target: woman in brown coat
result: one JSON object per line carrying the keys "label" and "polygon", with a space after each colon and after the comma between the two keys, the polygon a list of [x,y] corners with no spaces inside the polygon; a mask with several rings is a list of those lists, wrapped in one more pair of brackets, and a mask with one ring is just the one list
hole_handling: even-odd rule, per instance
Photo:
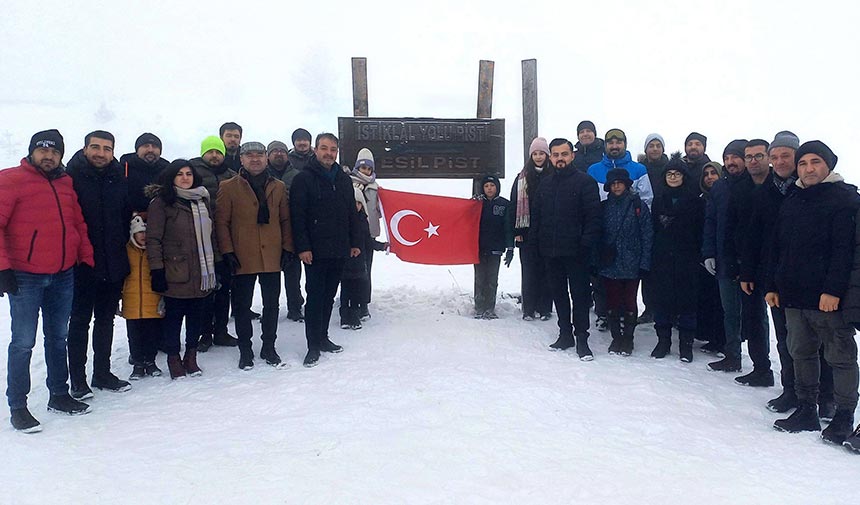
{"label": "woman in brown coat", "polygon": [[[202,373],[196,361],[197,347],[204,323],[205,297],[216,288],[212,235],[213,229],[209,203],[210,196],[198,174],[186,159],[177,159],[165,168],[159,176],[156,196],[150,204],[148,211],[147,255],[150,265],[153,291],[163,293],[165,304],[165,316],[163,324],[163,348],[168,355],[168,365],[172,379],[183,377],[188,373],[194,377]],[[180,360],[180,331],[184,318],[186,327],[185,358]]]}

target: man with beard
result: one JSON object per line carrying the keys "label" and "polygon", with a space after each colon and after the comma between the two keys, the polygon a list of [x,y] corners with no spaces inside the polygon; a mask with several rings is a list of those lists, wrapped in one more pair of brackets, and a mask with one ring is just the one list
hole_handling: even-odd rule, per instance
{"label": "man with beard", "polygon": [[654,198],[657,199],[665,188],[663,182],[663,170],[670,159],[665,153],[665,144],[662,136],[656,133],[651,133],[646,138],[644,146],[645,151],[644,155],[640,155],[638,161],[646,167],[650,183]]}
{"label": "man with beard", "polygon": [[234,122],[227,122],[222,125],[219,130],[219,135],[225,146],[225,165],[237,174],[241,167],[241,162],[239,152],[239,147],[241,142],[243,130],[241,126]]}
{"label": "man with beard", "polygon": [[[215,262],[215,269],[219,282],[219,287],[209,297],[209,306],[206,315],[207,320],[204,327],[198,347],[198,352],[207,352],[212,345],[225,346],[236,346],[238,342],[236,338],[229,334],[228,327],[232,280],[232,276],[229,266],[224,262],[217,245],[217,241],[213,241]],[[201,143],[201,156],[190,160],[191,164],[201,177],[203,186],[207,189],[210,195],[210,212],[214,217],[217,204],[217,195],[219,187],[222,182],[235,176],[236,172],[228,167],[224,161],[226,151],[223,141],[218,137],[213,135],[205,138]]]}
{"label": "man with beard", "polygon": [[328,331],[334,299],[346,261],[350,257],[358,257],[361,252],[359,246],[365,238],[360,236],[360,215],[356,209],[354,189],[350,178],[337,163],[338,138],[330,133],[320,133],[316,139],[315,152],[308,164],[294,179],[290,192],[290,206],[295,250],[305,266],[307,301],[305,316],[305,327],[308,350],[303,366],[310,367],[317,365],[321,352],[337,353],[342,351],[342,347],[330,341]]}
{"label": "man with beard", "polygon": [[722,355],[723,359],[708,364],[709,369],[717,371],[734,372],[741,371],[741,342],[740,338],[741,312],[741,292],[738,280],[738,259],[730,254],[735,250],[731,247],[727,247],[726,243],[732,236],[728,226],[729,203],[733,187],[740,181],[750,176],[745,172],[744,151],[747,143],[747,139],[736,139],[727,145],[723,152],[724,176],[713,184],[706,207],[702,252],[705,267],[711,275],[715,275],[718,282],[721,302],[724,312],[724,324],[726,341],[723,352],[714,351],[718,356]]}
{"label": "man with beard", "polygon": [[86,135],[83,149],[77,152],[68,163],[67,173],[72,177],[73,185],[87,225],[88,236],[94,250],[94,267],[84,264],[76,265],[72,310],[69,325],[68,350],[71,396],[79,400],[94,396],[86,381],[86,365],[90,322],[94,320],[92,333],[93,363],[92,387],[113,392],[123,392],[131,389],[130,384],[111,373],[111,353],[114,323],[123,283],[130,270],[126,247],[131,216],[127,181],[122,167],[113,155],[115,140],[111,133],[99,130]]}
{"label": "man with beard", "polygon": [[858,370],[855,328],[844,318],[842,302],[849,290],[855,244],[855,218],[860,202],[856,187],[845,183],[842,177],[834,171],[838,158],[827,145],[820,141],[809,141],[800,146],[795,154],[798,178],[795,192],[785,200],[780,208],[767,273],[767,305],[785,307],[788,330],[788,343],[795,370],[795,389],[798,399],[798,407],[790,417],[775,421],[774,428],[786,432],[817,431],[821,429],[817,407],[820,373],[820,348],[833,370],[834,394],[837,409],[830,424],[821,433],[822,440],[840,445],[852,434],[855,410],[858,402]]}
{"label": "man with beard", "polygon": [[46,385],[49,392],[48,410],[70,415],[86,414],[91,410],[88,405],[73,399],[69,394],[66,342],[74,288],[73,266],[77,263],[93,266],[93,252],[87,236],[86,226],[71,181],[62,168],[64,141],[59,131],[53,129],[35,133],[30,142],[28,153],[19,166],[0,171],[0,296],[9,295],[11,334],[8,350],[6,391],[13,429],[26,433],[35,433],[43,429],[27,408],[27,397],[31,389],[30,366],[40,315],[44,337],[44,362],[47,369]]}
{"label": "man with beard", "polygon": [[[549,347],[554,350],[565,350],[575,345],[578,356],[582,361],[591,361],[594,356],[587,343],[589,335],[589,268],[592,251],[598,245],[602,226],[600,198],[596,182],[587,174],[573,167],[574,156],[572,142],[562,138],[556,138],[549,145],[554,169],[541,183],[538,189],[534,213],[531,217],[529,240],[536,244],[540,254],[545,260],[558,317],[559,338]],[[571,322],[571,299],[573,303],[573,318]]]}
{"label": "man with beard", "polygon": [[596,137],[596,128],[593,121],[585,120],[580,122],[577,128],[578,141],[575,146],[576,147],[575,156],[573,163],[574,168],[582,172],[586,172],[591,165],[600,161],[604,154],[604,140]]}
{"label": "man with beard", "polygon": [[124,154],[120,159],[120,163],[124,168],[128,182],[129,202],[132,211],[138,213],[146,213],[151,198],[146,196],[144,188],[155,181],[163,168],[170,163],[161,157],[162,149],[162,142],[156,135],[147,132],[140,135],[135,142],[135,152]]}
{"label": "man with beard", "polygon": [[[301,290],[301,261],[294,255],[285,263],[283,271],[288,310],[287,315],[288,319],[298,322],[305,321],[302,309],[304,302]],[[267,147],[268,159],[268,171],[271,176],[282,181],[285,184],[288,194],[295,176],[300,172],[288,162],[288,148],[283,142],[276,140],[269,143]]]}
{"label": "man with beard", "polygon": [[292,134],[291,138],[294,148],[289,151],[288,156],[288,162],[291,167],[299,171],[305,168],[313,154],[311,147],[311,134],[306,130],[302,128],[297,128]]}
{"label": "man with beard", "polygon": [[691,181],[700,181],[703,169],[706,164],[711,161],[705,152],[707,145],[707,137],[697,132],[691,132],[685,140],[685,155],[683,159],[687,164],[689,175]]}

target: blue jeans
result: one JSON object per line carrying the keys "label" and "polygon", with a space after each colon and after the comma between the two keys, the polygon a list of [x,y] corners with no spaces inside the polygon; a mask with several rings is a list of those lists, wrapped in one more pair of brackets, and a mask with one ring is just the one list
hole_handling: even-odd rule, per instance
{"label": "blue jeans", "polygon": [[738,281],[733,279],[718,277],[718,282],[721,302],[724,313],[724,318],[725,340],[724,353],[728,358],[741,359],[741,328],[742,296],[746,296],[741,290]]}
{"label": "blue jeans", "polygon": [[10,409],[26,408],[31,385],[29,369],[32,352],[35,345],[39,314],[41,309],[47,377],[46,384],[51,395],[59,395],[68,394],[67,336],[74,288],[73,269],[55,274],[33,274],[15,271],[19,292],[15,295],[9,294],[11,322],[11,341],[8,348],[7,397]]}

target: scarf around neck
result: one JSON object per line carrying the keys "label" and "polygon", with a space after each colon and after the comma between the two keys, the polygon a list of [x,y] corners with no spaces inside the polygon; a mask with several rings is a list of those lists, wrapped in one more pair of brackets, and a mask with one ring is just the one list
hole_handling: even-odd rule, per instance
{"label": "scarf around neck", "polygon": [[269,224],[269,209],[266,196],[266,188],[268,181],[269,175],[265,170],[258,175],[253,175],[243,168],[240,173],[247,181],[253,190],[258,201],[258,207],[257,224]]}
{"label": "scarf around neck", "polygon": [[526,169],[523,169],[518,176],[517,180],[518,184],[517,193],[517,199],[515,221],[515,228],[522,229],[529,228],[530,224],[530,212],[528,192],[528,184],[526,176]]}
{"label": "scarf around neck", "polygon": [[177,197],[189,202],[192,213],[196,240],[201,271],[201,290],[206,292],[216,289],[216,280],[214,264],[214,253],[211,240],[212,234],[212,222],[206,204],[210,197],[208,190],[203,185],[194,188],[186,189],[175,187]]}

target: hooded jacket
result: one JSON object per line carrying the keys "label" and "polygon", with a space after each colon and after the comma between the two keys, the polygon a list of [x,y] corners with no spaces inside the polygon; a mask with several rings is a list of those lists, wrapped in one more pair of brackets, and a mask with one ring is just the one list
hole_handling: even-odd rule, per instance
{"label": "hooded jacket", "polygon": [[159,158],[155,163],[150,164],[139,157],[134,152],[123,155],[119,161],[124,170],[128,182],[129,204],[133,212],[146,212],[150,202],[150,198],[146,196],[145,187],[157,181],[158,174],[170,163],[163,158]]}
{"label": "hooded jacket", "polygon": [[477,198],[482,201],[482,209],[479,232],[479,254],[484,255],[501,255],[509,247],[513,247],[513,241],[512,230],[507,226],[509,218],[508,214],[511,210],[510,202],[499,195],[501,187],[499,179],[494,176],[485,176],[482,181],[482,188],[488,181],[496,186],[496,196],[490,200],[483,191]]}

